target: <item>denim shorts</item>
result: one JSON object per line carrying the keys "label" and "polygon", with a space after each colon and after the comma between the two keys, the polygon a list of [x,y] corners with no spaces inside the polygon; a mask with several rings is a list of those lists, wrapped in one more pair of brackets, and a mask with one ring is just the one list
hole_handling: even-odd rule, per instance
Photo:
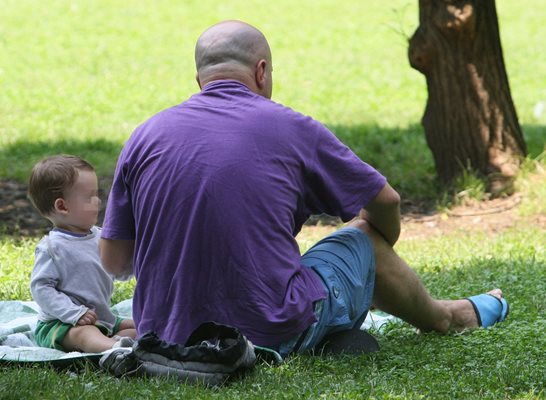
{"label": "denim shorts", "polygon": [[373,246],[367,235],[359,229],[351,227],[346,227],[328,236],[317,243],[302,256],[301,264],[312,269],[321,279],[327,291],[326,298],[315,303],[315,314],[318,320],[301,334],[281,344],[278,350],[283,358],[291,352],[303,352],[314,348],[329,334],[340,331],[359,327],[363,322],[372,303],[375,278],[375,262]]}

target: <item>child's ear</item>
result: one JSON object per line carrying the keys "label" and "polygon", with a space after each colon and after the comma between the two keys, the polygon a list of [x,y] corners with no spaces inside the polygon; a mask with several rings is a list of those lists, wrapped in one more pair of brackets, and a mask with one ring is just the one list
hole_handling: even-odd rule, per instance
{"label": "child's ear", "polygon": [[63,214],[67,213],[68,211],[65,200],[62,198],[57,198],[54,203],[54,208],[55,212]]}

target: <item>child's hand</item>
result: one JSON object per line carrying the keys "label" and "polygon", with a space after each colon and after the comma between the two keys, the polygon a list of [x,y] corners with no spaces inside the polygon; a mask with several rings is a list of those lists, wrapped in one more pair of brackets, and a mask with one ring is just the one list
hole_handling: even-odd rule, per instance
{"label": "child's hand", "polygon": [[93,325],[97,322],[97,317],[96,313],[92,310],[88,310],[78,321],[77,324],[78,326],[87,325]]}

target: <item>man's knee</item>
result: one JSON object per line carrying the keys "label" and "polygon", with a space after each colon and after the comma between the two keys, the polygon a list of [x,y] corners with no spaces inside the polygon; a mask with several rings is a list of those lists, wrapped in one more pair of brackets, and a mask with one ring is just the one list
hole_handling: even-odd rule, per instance
{"label": "man's knee", "polygon": [[367,235],[372,242],[374,249],[377,258],[378,249],[382,249],[386,247],[392,249],[392,247],[378,231],[367,221],[363,219],[359,218],[350,222],[348,225],[349,226],[359,229]]}
{"label": "man's knee", "polygon": [[348,226],[359,229],[360,230],[370,236],[375,232],[373,228],[366,220],[359,218],[352,221],[348,224]]}

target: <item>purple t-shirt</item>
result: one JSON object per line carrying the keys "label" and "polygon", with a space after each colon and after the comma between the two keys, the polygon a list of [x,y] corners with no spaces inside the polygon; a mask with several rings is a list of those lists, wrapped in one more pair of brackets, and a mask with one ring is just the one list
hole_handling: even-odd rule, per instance
{"label": "purple t-shirt", "polygon": [[183,103],[158,113],[136,129],[125,145],[119,157],[102,232],[102,238],[135,240],[134,271],[137,281],[133,303],[133,315],[139,336],[153,330],[167,342],[184,343],[192,331],[202,322],[210,320],[238,327],[255,345],[274,346],[304,331],[315,320],[312,303],[325,297],[325,289],[319,277],[311,270],[300,265],[300,253],[295,237],[310,214],[325,213],[349,220],[380,191],[386,181],[377,171],[362,161],[319,122],[256,94],[237,81],[215,81]]}

